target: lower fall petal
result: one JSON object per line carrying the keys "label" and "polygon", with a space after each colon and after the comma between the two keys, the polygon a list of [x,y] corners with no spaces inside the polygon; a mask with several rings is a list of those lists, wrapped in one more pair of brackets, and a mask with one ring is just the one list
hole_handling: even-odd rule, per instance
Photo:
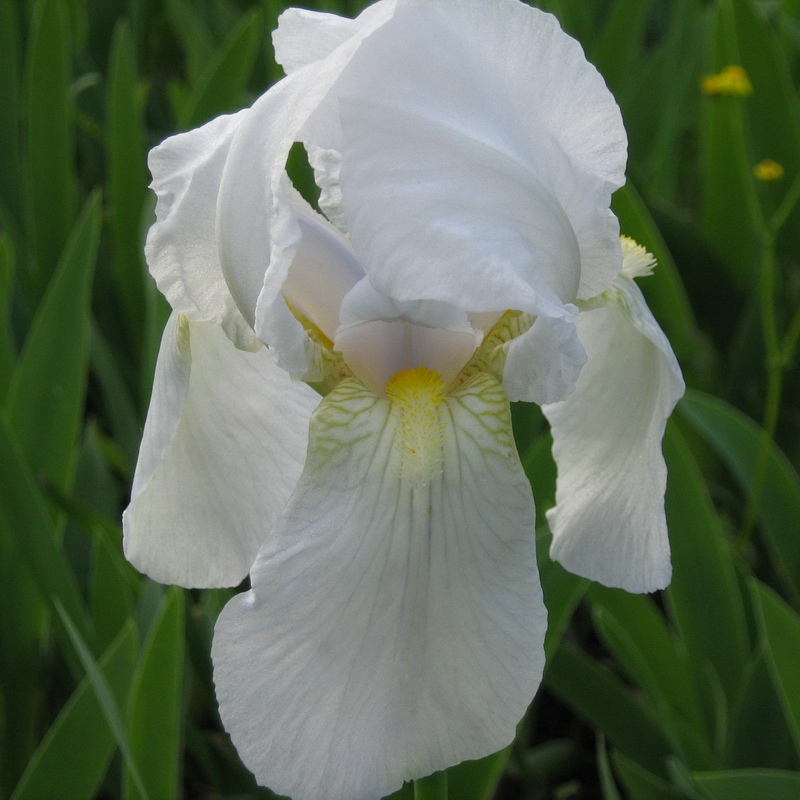
{"label": "lower fall petal", "polygon": [[578,315],[578,334],[589,358],[580,373],[574,392],[561,402],[542,407],[552,427],[554,442],[553,451],[558,469],[556,505],[547,515],[554,536],[550,554],[570,571],[608,585],[638,593],[664,588],[672,577],[664,505],[666,469],[660,447],[667,419],[685,389],[679,368],[669,344],[651,314],[637,286],[627,277],[619,276],[610,290],[592,301],[590,307]]}
{"label": "lower fall petal", "polygon": [[434,414],[416,407],[394,382],[395,400],[379,398],[354,380],[345,380],[328,395],[312,418],[309,453],[304,472],[273,537],[263,546],[251,574],[252,590],[233,599],[219,617],[212,651],[221,716],[243,760],[263,784],[296,800],[375,800],[400,787],[403,782],[507,746],[539,682],[543,664],[542,642],[547,620],[536,573],[533,499],[514,447],[507,400],[496,379],[481,373],[447,396],[431,381],[425,384]]}
{"label": "lower fall petal", "polygon": [[164,331],[148,415],[133,484],[131,502],[123,517],[125,555],[138,569],[159,581],[189,587],[235,586],[247,575],[263,540],[282,511],[302,469],[309,418],[320,397],[308,386],[294,382],[278,367],[265,347],[254,353],[237,351],[219,327],[208,323],[192,323],[174,312]]}

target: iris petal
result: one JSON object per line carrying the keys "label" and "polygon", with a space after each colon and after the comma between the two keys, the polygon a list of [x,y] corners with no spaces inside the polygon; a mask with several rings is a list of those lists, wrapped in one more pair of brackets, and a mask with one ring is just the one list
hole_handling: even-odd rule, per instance
{"label": "iris petal", "polygon": [[252,590],[231,600],[219,619],[214,640],[215,681],[223,720],[244,761],[262,783],[297,800],[374,800],[398,788],[406,780],[496,751],[509,743],[541,676],[545,615],[535,565],[533,497],[514,448],[508,404],[498,382],[482,374],[442,401],[439,432],[427,444],[440,450],[441,470],[430,469],[421,481],[417,469],[403,467],[403,442],[420,440],[402,436],[403,421],[389,400],[378,398],[355,381],[345,381],[327,396],[311,421],[309,456],[302,477],[275,533],[262,549],[251,575]]}
{"label": "iris petal", "polygon": [[556,505],[547,515],[554,535],[551,554],[570,571],[608,585],[642,593],[662,588],[669,583],[671,572],[663,499],[666,483],[666,469],[660,449],[667,418],[685,389],[680,371],[669,344],[651,314],[637,286],[630,279],[620,275],[612,288],[578,316],[578,331],[588,357],[574,392],[562,402],[542,407],[551,424],[554,441],[553,451],[558,469]]}
{"label": "iris petal", "polygon": [[136,567],[157,580],[189,587],[235,586],[247,575],[261,544],[282,511],[303,466],[309,416],[320,399],[310,387],[291,381],[264,347],[254,354],[237,350],[218,327],[208,323],[191,323],[174,312],[164,331],[149,411],[133,484],[131,503],[123,518],[125,554]]}

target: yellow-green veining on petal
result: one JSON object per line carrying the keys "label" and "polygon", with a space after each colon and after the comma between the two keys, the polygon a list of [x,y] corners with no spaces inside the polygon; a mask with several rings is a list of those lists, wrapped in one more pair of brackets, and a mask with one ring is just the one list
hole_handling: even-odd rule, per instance
{"label": "yellow-green veining on petal", "polygon": [[534,315],[518,311],[508,310],[487,334],[469,361],[450,385],[447,391],[453,391],[473,377],[481,373],[486,373],[493,376],[498,381],[502,381],[503,372],[507,355],[507,346],[509,342],[527,332],[533,325],[536,319]]}
{"label": "yellow-green veining on petal", "polygon": [[345,362],[341,354],[333,349],[333,342],[322,332],[318,326],[302,314],[294,305],[284,298],[289,309],[295,317],[302,325],[307,336],[305,343],[305,353],[307,360],[308,368],[302,380],[324,397],[342,381],[353,376],[352,372]]}

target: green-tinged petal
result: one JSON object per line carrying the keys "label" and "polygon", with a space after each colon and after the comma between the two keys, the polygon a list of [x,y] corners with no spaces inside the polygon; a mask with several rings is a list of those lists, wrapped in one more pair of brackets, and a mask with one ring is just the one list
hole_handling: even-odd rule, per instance
{"label": "green-tinged petal", "polygon": [[126,555],[137,568],[159,581],[186,586],[225,586],[238,584],[250,569],[260,546],[280,514],[300,474],[304,458],[309,416],[320,398],[309,387],[292,381],[274,362],[266,347],[253,354],[236,349],[220,328],[209,323],[193,323],[174,313],[164,332],[149,412],[132,489],[132,501],[123,518]]}
{"label": "green-tinged petal", "polygon": [[535,692],[542,671],[545,613],[536,572],[533,499],[514,447],[507,399],[496,379],[480,373],[451,394],[414,407],[397,381],[386,389],[392,400],[378,398],[353,379],[344,381],[327,396],[311,420],[309,453],[304,472],[275,533],[263,546],[251,575],[252,590],[232,600],[219,618],[214,643],[215,682],[223,721],[244,761],[260,782],[296,800],[374,800],[400,787],[403,781],[497,751],[514,739],[515,727]]}
{"label": "green-tinged petal", "polygon": [[578,333],[589,357],[581,372],[575,391],[565,401],[542,408],[551,423],[558,474],[556,505],[547,515],[554,537],[551,555],[569,570],[608,585],[641,592],[664,588],[671,578],[669,547],[663,501],[666,482],[666,472],[660,444],[667,418],[685,389],[680,370],[670,347],[633,281],[620,275],[611,290],[595,300],[578,317]]}

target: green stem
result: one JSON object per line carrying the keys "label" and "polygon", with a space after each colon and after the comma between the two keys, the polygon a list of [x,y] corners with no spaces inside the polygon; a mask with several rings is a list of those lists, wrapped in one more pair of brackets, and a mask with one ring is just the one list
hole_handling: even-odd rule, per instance
{"label": "green stem", "polygon": [[441,771],[420,779],[414,780],[414,800],[447,800],[448,796],[448,784],[446,771]]}
{"label": "green stem", "polygon": [[789,189],[775,212],[769,222],[769,228],[775,235],[779,231],[790,215],[800,198],[800,172],[797,173]]}
{"label": "green stem", "polygon": [[783,341],[782,352],[782,366],[787,369],[793,361],[797,344],[800,339],[800,305],[795,310],[794,314],[789,324]]}

